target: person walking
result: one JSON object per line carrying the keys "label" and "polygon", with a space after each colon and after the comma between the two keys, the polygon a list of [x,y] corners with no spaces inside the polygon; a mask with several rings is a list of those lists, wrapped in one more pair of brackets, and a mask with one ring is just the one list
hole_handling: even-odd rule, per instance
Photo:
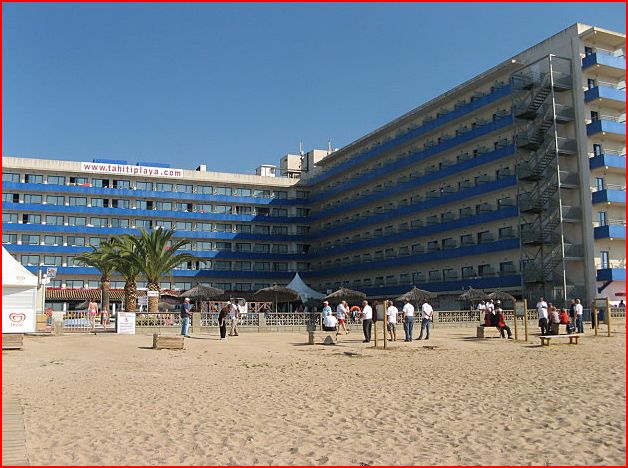
{"label": "person walking", "polygon": [[87,312],[88,310],[88,316],[91,328],[92,329],[90,330],[95,332],[95,328],[96,316],[98,312],[98,305],[95,301],[91,300],[89,301]]}
{"label": "person walking", "polygon": [[226,328],[227,330],[226,321],[227,317],[230,312],[230,304],[226,304],[221,310],[218,316],[218,322],[220,334],[220,340],[226,340]]}
{"label": "person walking", "polygon": [[412,340],[414,317],[415,311],[414,306],[409,302],[411,301],[406,298],[404,306],[402,310],[403,312],[404,324],[405,342],[411,342]]}
{"label": "person walking", "polygon": [[229,336],[239,336],[237,330],[238,320],[240,316],[240,310],[237,304],[237,300],[233,298],[230,302],[230,313],[231,327],[230,331]]}
{"label": "person walking", "polygon": [[575,324],[577,333],[584,333],[583,309],[583,307],[579,298],[578,297],[575,301],[574,314],[575,312]]}
{"label": "person walking", "polygon": [[185,337],[190,337],[188,333],[189,327],[190,326],[191,308],[190,299],[186,297],[183,304],[181,314],[181,325],[182,323],[181,334]]}
{"label": "person walking", "polygon": [[426,340],[428,340],[431,326],[430,321],[433,315],[433,309],[429,303],[425,302],[422,306],[421,313],[421,328],[419,338],[419,340],[423,339],[423,335],[424,329],[426,332]]}
{"label": "person walking", "polygon": [[346,336],[349,332],[348,328],[347,330],[346,322],[349,310],[348,305],[346,301],[342,301],[342,302],[338,304],[336,311],[336,316],[338,323],[338,332],[340,332],[340,326],[344,331]]}
{"label": "person walking", "polygon": [[542,296],[536,305],[539,321],[539,326],[541,330],[541,335],[544,336],[549,333],[548,320],[549,316],[548,311],[548,306],[543,297]]}
{"label": "person walking", "polygon": [[398,310],[394,305],[393,301],[387,301],[388,307],[386,311],[388,323],[387,322],[387,327],[390,337],[390,341],[396,341],[396,324],[397,320]]}
{"label": "person walking", "polygon": [[499,329],[501,338],[505,338],[505,331],[509,339],[513,339],[512,334],[510,327],[506,323],[506,318],[504,313],[501,307],[501,301],[498,300],[496,303],[495,313],[497,317],[497,328]]}
{"label": "person walking", "polygon": [[362,310],[362,315],[363,333],[365,338],[363,342],[368,343],[371,339],[371,335],[373,319],[373,314],[372,309],[367,300],[364,300],[362,304],[363,305]]}

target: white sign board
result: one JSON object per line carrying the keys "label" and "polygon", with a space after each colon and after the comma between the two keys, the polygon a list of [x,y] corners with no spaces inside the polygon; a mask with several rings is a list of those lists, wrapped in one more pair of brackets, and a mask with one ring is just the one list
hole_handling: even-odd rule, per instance
{"label": "white sign board", "polygon": [[116,319],[116,332],[119,334],[135,334],[135,322],[136,314],[132,312],[118,312]]}
{"label": "white sign board", "polygon": [[164,177],[179,178],[183,176],[183,170],[167,168],[142,166],[110,163],[99,163],[81,162],[81,172],[100,173],[105,173],[127,175],[134,175],[146,177],[154,177],[159,178]]}
{"label": "white sign board", "polygon": [[57,268],[48,267],[46,271],[46,275],[50,278],[55,278],[57,273]]}
{"label": "white sign board", "polygon": [[154,291],[151,290],[147,291],[147,297],[159,297],[159,291]]}
{"label": "white sign board", "polygon": [[36,328],[35,300],[36,294],[36,289],[28,287],[2,287],[2,333],[34,333]]}
{"label": "white sign board", "polygon": [[143,304],[144,306],[148,305],[148,297],[146,296],[141,296],[137,298],[137,301],[138,305],[142,306]]}

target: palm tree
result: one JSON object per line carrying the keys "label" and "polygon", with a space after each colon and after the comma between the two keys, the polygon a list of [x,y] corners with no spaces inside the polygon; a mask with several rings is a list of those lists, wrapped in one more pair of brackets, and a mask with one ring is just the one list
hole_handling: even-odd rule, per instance
{"label": "palm tree", "polygon": [[137,255],[137,249],[136,245],[133,241],[133,236],[127,234],[114,239],[114,246],[117,255],[113,259],[116,271],[125,279],[124,292],[124,306],[126,311],[131,312],[135,312],[137,308],[137,278],[141,272],[139,263],[136,261]]}
{"label": "palm tree", "polygon": [[101,281],[101,310],[109,310],[110,302],[110,298],[109,291],[110,287],[111,275],[115,268],[114,258],[113,239],[110,239],[106,242],[102,243],[97,247],[91,246],[92,250],[84,253],[76,257],[76,260],[86,266],[93,267],[99,270],[101,274],[100,283]]}
{"label": "palm tree", "polygon": [[[149,291],[160,291],[160,282],[162,277],[167,274],[175,267],[183,263],[196,260],[195,256],[185,253],[176,253],[189,243],[187,239],[175,240],[170,240],[176,231],[172,230],[158,229],[153,230],[149,233],[142,229],[139,237],[130,237],[131,241],[135,244],[136,253],[134,258],[141,273],[146,277],[147,283],[147,287]],[[159,297],[148,297],[148,311],[153,313],[158,311],[158,307]]]}

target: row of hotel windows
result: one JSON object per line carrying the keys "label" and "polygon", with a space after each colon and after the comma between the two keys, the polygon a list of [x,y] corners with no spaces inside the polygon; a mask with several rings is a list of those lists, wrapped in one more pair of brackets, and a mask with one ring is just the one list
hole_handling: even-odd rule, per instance
{"label": "row of hotel windows", "polygon": [[[100,282],[96,280],[68,279],[64,280],[60,279],[52,279],[47,287],[52,288],[85,289],[96,289],[100,287]],[[246,291],[254,291],[260,289],[269,287],[270,283],[240,283],[220,282],[215,282],[211,283],[201,283],[205,285],[211,285],[225,290]],[[193,283],[189,282],[162,282],[160,285],[161,290],[178,290],[185,291],[191,289]],[[116,289],[123,289],[125,283],[122,281],[112,281],[109,288]],[[137,288],[146,288],[147,284],[143,281],[137,281]]]}
{"label": "row of hotel windows", "polygon": [[[458,219],[462,219],[515,206],[515,200],[509,196],[498,200],[496,205],[487,202],[483,202],[475,205],[475,208],[469,206],[460,208],[457,215],[451,210],[444,212],[439,215],[432,215],[426,216],[424,220],[418,219],[398,224],[396,230],[394,225],[389,225],[382,228],[375,228],[372,235],[370,231],[343,238],[325,242],[324,246],[329,247],[332,245],[342,245],[347,243],[370,239],[418,228],[449,222]],[[332,228],[332,226],[357,221],[372,214],[371,210],[367,210],[360,214],[356,214],[349,218],[337,219],[333,223],[329,222],[324,225],[325,230]],[[389,206],[379,207],[375,210],[375,214],[384,214],[395,209]],[[407,205],[399,204],[399,207]]]}
{"label": "row of hotel windows", "polygon": [[[351,257],[347,256],[333,260],[329,260],[317,263],[318,268],[340,264],[359,263],[365,263],[404,256],[414,255],[471,246],[487,243],[494,242],[495,238],[494,233],[487,230],[473,234],[464,234],[459,237],[459,243],[452,237],[428,241],[425,245],[421,243],[417,243],[410,246],[403,246],[396,248],[390,248],[378,250],[373,253],[356,254]],[[504,227],[499,229],[498,240],[512,239],[516,237],[516,233],[513,227]]]}
{"label": "row of hotel windows", "polygon": [[[396,203],[403,206],[409,203],[418,203],[424,199],[429,200],[434,199],[478,186],[488,184],[515,175],[514,170],[509,167],[503,167],[496,170],[494,177],[486,173],[480,174],[472,177],[466,176],[455,184],[451,183],[427,189],[423,194],[416,192],[409,197],[404,195],[405,198]],[[397,180],[391,180],[356,192],[350,196],[339,199],[326,203],[322,207],[323,210],[337,207],[380,192],[384,196],[397,185],[407,182],[420,176],[418,172],[410,172],[401,177]],[[429,171],[426,169],[426,174],[436,173],[439,170]],[[393,206],[394,202],[389,202],[388,205]],[[412,188],[416,191],[416,186]]]}
{"label": "row of hotel windows", "polygon": [[[192,241],[182,247],[186,250],[203,251],[223,251],[247,253],[300,254],[308,253],[309,245],[305,244],[296,244],[296,249],[292,249],[286,244],[249,243],[243,242],[230,242]],[[18,234],[6,232],[2,234],[2,244],[38,245],[61,246],[75,246],[79,247],[92,246],[97,246],[108,239],[101,237],[67,236],[55,235],[23,234],[18,239]]]}
{"label": "row of hotel windows", "polygon": [[[398,138],[419,127],[427,124],[436,119],[444,116],[499,89],[503,88],[508,83],[501,81],[497,81],[492,85],[482,90],[473,91],[467,99],[460,99],[454,104],[452,108],[442,108],[434,114],[419,116],[412,122],[387,134],[382,136],[367,147],[360,147],[330,165],[330,169],[359,156],[366,151],[370,151],[395,138]],[[464,127],[460,127],[457,132],[464,133]]]}
{"label": "row of hotel windows", "polygon": [[[33,174],[3,173],[3,181],[42,184],[44,183],[58,185],[72,185],[120,189],[130,189],[163,192],[192,193],[212,195],[218,195],[286,199],[288,198],[288,191],[251,188],[206,185],[178,184],[156,182],[134,181],[122,179],[108,179],[81,177]],[[296,198],[308,198],[309,191],[296,191]]]}
{"label": "row of hotel windows", "polygon": [[[67,197],[58,195],[25,194],[21,194],[4,192],[2,196],[2,202],[59,205],[83,207],[94,207],[128,209],[175,211],[210,213],[287,217],[290,211],[286,208],[273,208],[249,206],[183,203],[167,201],[151,200],[135,200],[135,204],[129,199],[118,199],[92,198],[72,196]],[[304,217],[309,215],[309,209],[303,208],[296,208],[294,212],[296,216]]]}
{"label": "row of hotel windows", "polygon": [[[216,260],[206,260],[204,261],[189,262],[178,266],[173,269],[196,270],[239,271],[272,272],[285,272],[289,271],[289,264],[286,262],[263,262]],[[54,255],[43,255],[23,254],[20,258],[21,265],[30,266],[84,267],[84,265],[74,257],[70,256],[66,257]],[[302,268],[302,271],[308,269],[307,263],[299,263],[298,266]]]}
{"label": "row of hotel windows", "polygon": [[[30,214],[2,213],[2,223],[42,224],[42,220],[46,225],[80,226],[99,227],[149,229],[157,228],[172,229],[180,231],[205,232],[228,232],[247,233],[265,235],[289,235],[289,226],[277,226],[242,224],[216,223],[143,219],[131,220],[127,219],[95,217],[48,215]],[[309,226],[296,226],[296,235],[307,235],[309,231]]]}

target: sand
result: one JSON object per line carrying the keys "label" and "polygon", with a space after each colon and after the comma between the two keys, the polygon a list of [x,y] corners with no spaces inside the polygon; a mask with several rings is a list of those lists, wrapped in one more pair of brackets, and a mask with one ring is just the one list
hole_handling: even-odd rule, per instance
{"label": "sand", "polygon": [[18,396],[23,406],[28,457],[31,464],[106,465],[352,464],[483,465],[624,465],[626,452],[625,328],[608,338],[587,336],[577,345],[560,344],[542,349],[536,337],[528,343],[469,339],[476,330],[468,328],[439,328],[430,341],[394,342],[387,351],[370,349],[356,330],[335,346],[306,346],[304,333],[245,333],[221,343],[214,334],[187,340],[184,351],[151,350],[152,336],[95,335],[26,338],[24,351],[3,352],[3,392]]}

